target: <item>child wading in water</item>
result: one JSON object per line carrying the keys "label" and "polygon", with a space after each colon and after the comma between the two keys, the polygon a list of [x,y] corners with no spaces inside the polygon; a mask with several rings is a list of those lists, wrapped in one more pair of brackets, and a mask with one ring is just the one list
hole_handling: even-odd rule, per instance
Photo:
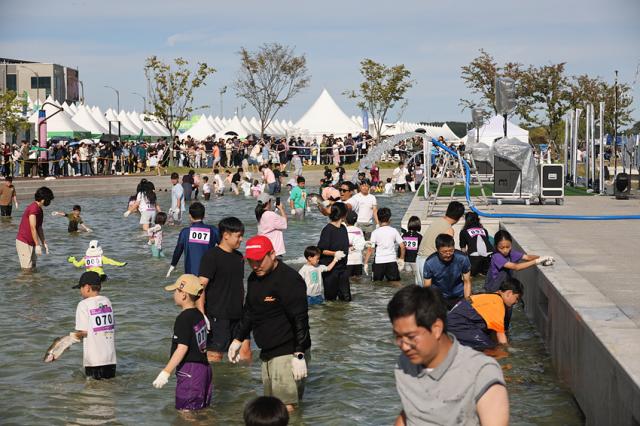
{"label": "child wading in water", "polygon": [[422,240],[422,235],[420,234],[421,228],[421,223],[420,218],[416,216],[411,216],[406,227],[409,228],[401,235],[405,245],[405,266],[404,270],[408,272],[415,272],[418,249]]}
{"label": "child wading in water", "polygon": [[349,240],[349,251],[347,261],[347,268],[349,272],[349,276],[361,276],[363,272],[363,263],[362,252],[365,247],[366,242],[363,231],[359,227],[355,226],[358,217],[357,213],[353,211],[348,211],[345,221],[347,225],[347,229]]}
{"label": "child wading in water", "polygon": [[165,290],[174,292],[173,297],[175,304],[182,309],[174,324],[170,360],[154,381],[153,386],[158,389],[166,385],[172,372],[176,368],[176,381],[175,407],[179,410],[199,410],[209,406],[212,394],[212,371],[206,356],[207,334],[207,323],[204,315],[196,306],[196,302],[204,290],[197,276],[190,274],[182,274],[173,285],[167,286]]}
{"label": "child wading in water", "polygon": [[107,277],[102,268],[103,265],[111,265],[120,267],[125,266],[128,262],[119,262],[103,255],[103,251],[99,244],[98,240],[91,240],[84,257],[77,259],[73,256],[68,257],[67,261],[77,267],[85,267],[87,271],[92,271],[98,273],[102,281],[105,281]]}
{"label": "child wading in water", "polygon": [[466,253],[469,257],[471,265],[471,276],[475,276],[479,274],[486,274],[490,264],[492,254],[494,250],[489,238],[487,230],[481,225],[479,215],[472,211],[465,214],[465,223],[464,227],[460,233],[460,247],[462,251]]}
{"label": "child wading in water", "polygon": [[344,251],[336,251],[332,262],[327,265],[319,265],[321,250],[315,246],[309,246],[304,250],[304,255],[307,262],[299,271],[305,282],[307,289],[307,297],[309,305],[320,304],[324,303],[323,292],[323,287],[322,272],[331,271],[338,261],[345,257]]}
{"label": "child wading in water", "polygon": [[166,213],[162,212],[158,212],[155,219],[155,225],[148,230],[149,239],[148,243],[151,247],[152,256],[157,258],[165,256],[162,250],[163,234],[162,227],[166,222],[168,217]]}
{"label": "child wading in water", "polygon": [[71,233],[75,232],[79,232],[79,227],[83,229],[86,232],[92,232],[91,229],[84,225],[83,221],[80,215],[81,213],[81,205],[73,205],[71,213],[67,213],[59,211],[55,211],[51,213],[52,216],[65,217],[68,219],[68,232]]}
{"label": "child wading in water", "polygon": [[212,188],[211,184],[209,183],[209,179],[207,176],[203,176],[203,196],[205,201],[209,201],[211,196]]}

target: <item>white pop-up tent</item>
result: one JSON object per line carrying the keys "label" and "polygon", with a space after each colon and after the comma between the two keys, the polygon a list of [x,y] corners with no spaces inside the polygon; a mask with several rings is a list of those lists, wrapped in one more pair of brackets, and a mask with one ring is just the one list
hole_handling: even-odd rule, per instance
{"label": "white pop-up tent", "polygon": [[293,126],[297,132],[305,133],[311,135],[333,134],[336,136],[343,136],[348,133],[357,134],[362,130],[342,111],[325,88],[323,91],[314,103],[300,119]]}
{"label": "white pop-up tent", "polygon": [[[504,137],[504,118],[501,116],[495,116],[479,128],[479,142],[491,147],[492,147],[495,140]],[[529,140],[529,132],[512,123],[507,120],[507,134],[508,138],[515,138],[527,144]],[[474,128],[469,131],[467,135],[467,144],[471,146],[476,143],[476,129]]]}
{"label": "white pop-up tent", "polygon": [[184,139],[190,136],[194,139],[199,141],[204,140],[208,137],[215,135],[217,131],[208,119],[206,115],[202,114],[197,122],[187,131],[180,135],[180,139]]}
{"label": "white pop-up tent", "polygon": [[233,134],[237,135],[240,138],[246,138],[251,132],[250,130],[245,128],[242,124],[240,120],[237,116],[233,116],[235,117],[227,123],[218,133],[218,137],[228,137]]}
{"label": "white pop-up tent", "polygon": [[[47,134],[47,138],[58,136],[75,137],[89,137],[91,132],[74,122],[69,114],[63,110],[59,112],[58,108],[45,104],[43,108],[47,117],[51,117],[46,122]],[[35,111],[30,117],[28,121],[35,125],[35,130],[37,134],[39,112]]]}
{"label": "white pop-up tent", "polygon": [[81,127],[91,132],[92,137],[100,137],[103,133],[107,133],[108,131],[102,124],[97,121],[85,106],[81,105],[77,110],[76,114],[71,117],[72,120]]}

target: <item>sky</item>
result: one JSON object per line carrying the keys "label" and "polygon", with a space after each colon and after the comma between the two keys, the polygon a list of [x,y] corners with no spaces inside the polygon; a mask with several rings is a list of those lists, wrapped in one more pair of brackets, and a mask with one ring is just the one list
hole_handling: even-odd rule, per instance
{"label": "sky", "polygon": [[237,109],[249,116],[256,114],[244,101],[236,98],[231,86],[238,72],[240,46],[253,51],[263,43],[276,42],[294,47],[296,54],[306,54],[311,84],[278,113],[278,118],[297,121],[325,87],[348,115],[359,115],[355,102],[342,95],[344,91],[356,89],[361,81],[358,64],[365,57],[388,65],[405,64],[417,84],[407,92],[408,105],[404,111],[392,110],[387,121],[470,121],[470,111],[461,111],[458,99],[471,97],[461,78],[461,66],[469,63],[483,47],[500,62],[512,61],[537,65],[566,62],[567,74],[599,76],[613,83],[614,70],[619,70],[619,79],[632,85],[634,98],[634,120],[640,119],[640,0],[616,0],[456,1],[313,1],[256,1],[218,2],[214,1],[112,0],[105,2],[82,0],[60,1],[0,0],[0,56],[77,67],[84,86],[86,103],[104,108],[116,106],[115,93],[103,86],[109,85],[119,89],[121,109],[142,111],[142,100],[131,92],[146,93],[143,69],[146,56],[155,55],[166,61],[182,56],[193,63],[204,61],[218,70],[196,94],[195,104],[210,106],[201,112],[221,115],[219,88],[230,86],[223,99],[224,116],[230,116]]}

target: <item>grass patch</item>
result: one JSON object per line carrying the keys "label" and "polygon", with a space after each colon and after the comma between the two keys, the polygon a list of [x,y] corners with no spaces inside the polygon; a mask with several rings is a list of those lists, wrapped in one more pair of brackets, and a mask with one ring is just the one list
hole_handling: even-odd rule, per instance
{"label": "grass patch", "polygon": [[[586,188],[578,187],[565,186],[565,196],[590,196],[597,195],[594,193],[588,193]],[[452,187],[451,185],[443,185],[440,189],[439,196],[445,197],[451,195]],[[489,197],[493,195],[493,183],[483,185],[486,197]],[[456,185],[455,190],[455,196],[465,196],[465,190],[463,185]],[[482,195],[480,188],[475,187],[470,189],[470,193],[472,197],[478,197]],[[437,184],[432,181],[430,185],[430,190],[433,195],[437,188]],[[417,192],[418,196],[424,197],[424,185],[421,185]]]}

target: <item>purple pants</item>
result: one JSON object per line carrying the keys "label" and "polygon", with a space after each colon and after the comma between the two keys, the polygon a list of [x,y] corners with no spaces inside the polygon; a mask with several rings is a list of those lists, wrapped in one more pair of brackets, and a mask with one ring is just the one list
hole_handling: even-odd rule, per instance
{"label": "purple pants", "polygon": [[213,387],[212,384],[212,373],[210,365],[191,362],[185,362],[176,372],[177,383],[176,387],[175,406],[177,410],[197,410],[205,408],[209,406],[211,400]]}

